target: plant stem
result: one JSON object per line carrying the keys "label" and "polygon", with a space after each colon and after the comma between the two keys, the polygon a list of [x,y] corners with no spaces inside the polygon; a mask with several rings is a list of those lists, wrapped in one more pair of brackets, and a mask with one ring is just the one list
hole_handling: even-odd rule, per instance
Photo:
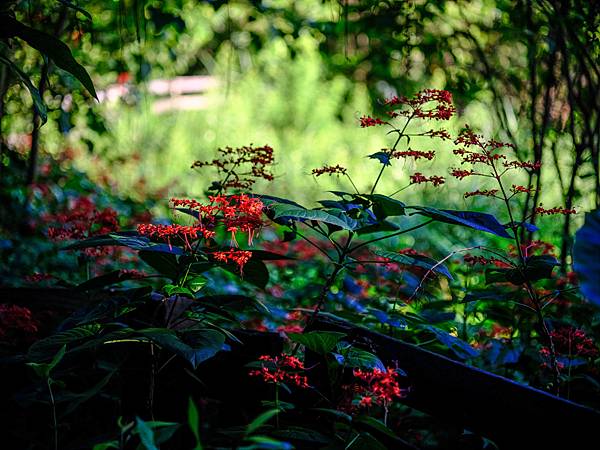
{"label": "plant stem", "polygon": [[52,381],[50,377],[46,378],[48,388],[51,405],[52,413],[53,426],[54,436],[54,450],[58,450],[58,426],[55,400],[52,388]]}

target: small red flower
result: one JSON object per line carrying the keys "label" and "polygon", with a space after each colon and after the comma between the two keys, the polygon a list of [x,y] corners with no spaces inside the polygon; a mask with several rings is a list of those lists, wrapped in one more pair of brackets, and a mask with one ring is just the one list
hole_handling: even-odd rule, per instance
{"label": "small red flower", "polygon": [[280,384],[285,382],[289,382],[301,388],[309,388],[307,377],[297,372],[305,370],[304,364],[296,357],[281,353],[283,354],[273,357],[266,355],[259,356],[259,361],[261,361],[261,368],[257,370],[253,370],[249,372],[249,376],[261,376],[264,382],[269,383]]}
{"label": "small red flower", "polygon": [[387,123],[387,122],[381,120],[381,119],[377,118],[373,118],[365,115],[366,116],[361,117],[360,120],[360,126],[364,128],[369,127],[388,124]]}
{"label": "small red flower", "polygon": [[410,180],[411,184],[431,183],[435,186],[441,185],[445,183],[445,178],[440,176],[435,176],[435,175],[428,177],[424,176],[421,172],[417,172],[410,176]]}

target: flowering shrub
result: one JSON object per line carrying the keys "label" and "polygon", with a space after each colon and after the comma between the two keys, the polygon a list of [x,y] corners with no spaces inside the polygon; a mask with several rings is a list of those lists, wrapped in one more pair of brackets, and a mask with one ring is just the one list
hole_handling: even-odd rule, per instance
{"label": "flowering shrub", "polygon": [[[59,214],[47,215],[51,238],[70,241],[62,250],[84,251],[89,257],[107,253],[106,248],[128,248],[146,265],[144,273],[127,267],[89,277],[71,288],[92,302],[64,320],[56,334],[35,342],[24,357],[46,380],[47,390],[35,395],[54,406],[54,389],[62,389],[67,383],[53,383],[53,367],[81,369],[80,354],[134,344],[147,350],[144,368],[149,374],[146,404],[152,416],[157,387],[173,374],[202,381],[210,378],[213,357],[221,365],[229,353],[245,360],[234,369],[219,371],[217,382],[201,388],[197,396],[210,443],[222,447],[262,443],[285,449],[290,435],[311,435],[310,426],[319,430],[321,443],[349,448],[359,439],[375,439],[363,445],[381,445],[371,432],[394,436],[400,422],[411,415],[400,404],[413,393],[409,372],[405,382],[401,356],[394,367],[377,356],[378,349],[344,332],[314,330],[315,322],[326,311],[419,346],[566,396],[596,374],[598,349],[592,335],[595,324],[590,320],[573,327],[565,317],[586,317],[586,306],[576,294],[576,276],[555,276],[557,261],[553,245],[527,236],[539,230],[525,217],[516,217],[520,198],[533,192],[531,187],[517,184],[520,171],[539,170],[539,162],[516,160],[513,145],[482,137],[466,126],[454,140],[450,131],[440,127],[456,114],[449,91],[427,89],[410,97],[396,96],[382,102],[386,118],[361,116],[359,126],[385,128],[394,144],[367,156],[373,165],[373,183],[359,187],[352,178],[352,170],[335,163],[311,170],[314,178],[336,175],[348,191],[338,190],[311,209],[294,201],[249,191],[257,179],[272,180],[273,149],[269,145],[219,149],[217,159],[194,162],[193,169],[215,168],[218,178],[209,184],[205,199],[171,198],[172,221],[145,217],[133,226],[110,208],[98,208],[89,197],[81,196]],[[501,205],[500,214],[405,204],[399,197],[405,189],[446,185],[466,180],[481,180],[481,185],[463,195],[465,199],[481,198]],[[405,174],[408,184],[387,195],[381,192],[381,181],[401,159],[427,163],[437,156],[434,144],[452,140],[457,163],[444,176],[421,170]],[[236,393],[245,388],[244,396],[259,396],[274,387],[275,400],[259,398],[266,409],[244,429],[215,421],[224,414],[219,405],[235,396],[235,409],[257,412]],[[436,225],[459,227],[476,235],[476,245],[458,247],[442,256],[429,230]],[[38,330],[25,311],[7,309],[6,314],[32,333]],[[267,338],[277,346],[238,350],[249,336]],[[575,214],[572,208],[538,206],[535,215]],[[196,402],[188,406],[193,437],[200,440]],[[111,371],[98,389],[103,390],[122,362],[101,365]],[[50,281],[50,274],[31,274],[31,282]],[[136,427],[163,426],[154,421]],[[80,398],[64,391],[62,398]],[[294,437],[299,448],[307,442]],[[13,332],[3,327],[3,336]]]}

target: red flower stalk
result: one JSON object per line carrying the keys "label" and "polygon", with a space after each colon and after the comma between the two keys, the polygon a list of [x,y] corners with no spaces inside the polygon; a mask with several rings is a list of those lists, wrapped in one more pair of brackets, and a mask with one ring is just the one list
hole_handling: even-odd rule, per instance
{"label": "red flower stalk", "polygon": [[428,177],[424,176],[422,173],[418,172],[410,176],[410,183],[413,184],[431,183],[435,186],[441,185],[445,183],[445,178],[440,176],[435,176],[435,175]]}
{"label": "red flower stalk", "polygon": [[511,189],[513,193],[517,194],[518,193],[530,193],[536,190],[531,187],[527,187],[513,184]]}
{"label": "red flower stalk", "polygon": [[539,170],[541,167],[541,162],[534,162],[526,161],[522,162],[518,161],[510,161],[508,162],[504,162],[503,165],[507,168],[511,169],[516,168],[524,168],[534,170]]}
{"label": "red flower stalk", "polygon": [[241,273],[243,272],[243,268],[246,263],[251,259],[252,255],[252,251],[237,250],[231,249],[228,251],[221,251],[213,252],[212,255],[216,261],[225,263],[232,262],[238,265]]}
{"label": "red flower stalk", "polygon": [[[588,358],[597,357],[600,353],[597,346],[592,339],[588,337],[584,331],[570,326],[564,326],[549,332],[553,341],[556,353],[570,359],[578,357],[583,357]],[[547,347],[543,347],[540,351],[541,356],[545,358],[550,357],[550,351]]]}
{"label": "red flower stalk", "polygon": [[266,355],[259,356],[259,361],[261,361],[261,368],[257,370],[253,370],[249,372],[249,376],[261,376],[264,382],[269,383],[280,384],[285,382],[289,382],[301,388],[309,388],[307,377],[297,372],[305,370],[304,364],[296,357],[282,353],[281,355],[273,357]]}
{"label": "red flower stalk", "polygon": [[476,173],[472,170],[469,170],[453,169],[451,173],[451,175],[461,180]]}
{"label": "red flower stalk", "polygon": [[435,151],[424,151],[412,150],[410,149],[406,151],[396,151],[391,153],[391,157],[396,159],[409,157],[413,157],[416,159],[425,158],[423,159],[432,160],[435,155]]}
{"label": "red flower stalk", "polygon": [[373,118],[365,115],[366,116],[361,117],[360,120],[360,126],[364,128],[369,127],[388,124],[387,123],[387,122],[381,120],[381,119],[377,118]]}
{"label": "red flower stalk", "polygon": [[564,215],[571,214],[575,214],[578,212],[574,209],[568,209],[561,207],[556,207],[549,209],[544,209],[541,203],[537,208],[536,206],[535,211],[536,213],[542,215],[551,215],[560,214]]}
{"label": "red flower stalk", "polygon": [[220,189],[236,188],[241,189],[248,189],[259,179],[264,179],[271,182],[274,178],[268,167],[273,164],[274,159],[273,152],[273,148],[267,145],[260,147],[255,147],[251,145],[236,148],[228,147],[217,149],[221,156],[210,161],[197,161],[193,163],[192,168],[200,168],[208,166],[216,167],[218,171],[224,178],[218,184]]}
{"label": "red flower stalk", "polygon": [[[78,240],[97,235],[107,234],[118,230],[117,212],[110,208],[99,210],[93,201],[90,197],[80,197],[71,201],[68,212],[61,213],[54,215],[49,215],[44,219],[48,222],[58,222],[60,226],[48,227],[48,237],[53,240]],[[91,248],[83,251],[90,256],[105,253],[107,249]]]}
{"label": "red flower stalk", "polygon": [[347,171],[347,169],[339,165],[335,165],[337,166],[324,166],[320,168],[318,168],[312,169],[312,174],[317,177],[322,175],[325,174],[333,175],[334,174],[339,174],[346,175]]}
{"label": "red flower stalk", "polygon": [[489,190],[478,190],[470,192],[466,192],[464,195],[464,198],[467,198],[475,196],[496,197],[496,195],[498,191],[498,189],[493,189]]}
{"label": "red flower stalk", "polygon": [[[409,107],[409,110],[393,111],[387,113],[392,117],[396,117],[400,116],[409,117],[416,117],[425,119],[448,120],[455,114],[456,110],[452,103],[452,94],[446,90],[427,89],[417,93],[414,97],[410,99],[404,96],[399,97],[395,96],[384,101],[384,106],[393,107],[397,105],[405,105]],[[449,138],[448,132],[436,132],[435,137]],[[430,108],[425,110],[424,106],[433,102],[436,103]],[[434,134],[430,135],[434,138]]]}
{"label": "red flower stalk", "polygon": [[32,312],[27,308],[14,305],[4,304],[0,304],[0,338],[6,343],[13,345],[23,342],[29,342],[33,340],[38,331],[39,322],[33,318]]}

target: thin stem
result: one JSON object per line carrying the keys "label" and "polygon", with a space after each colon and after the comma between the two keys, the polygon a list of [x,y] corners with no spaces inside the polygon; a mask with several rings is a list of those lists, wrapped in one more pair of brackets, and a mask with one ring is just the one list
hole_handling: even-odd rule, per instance
{"label": "thin stem", "polygon": [[52,381],[50,377],[46,378],[48,388],[51,405],[52,413],[53,426],[54,436],[54,450],[58,450],[58,424],[57,419],[55,399],[52,388]]}
{"label": "thin stem", "polygon": [[433,222],[434,218],[427,221],[407,229],[401,230],[397,232],[384,236],[377,238],[358,244],[353,247],[349,249],[348,254],[352,253],[358,249],[375,242],[379,241],[400,235],[417,229],[425,226]]}

